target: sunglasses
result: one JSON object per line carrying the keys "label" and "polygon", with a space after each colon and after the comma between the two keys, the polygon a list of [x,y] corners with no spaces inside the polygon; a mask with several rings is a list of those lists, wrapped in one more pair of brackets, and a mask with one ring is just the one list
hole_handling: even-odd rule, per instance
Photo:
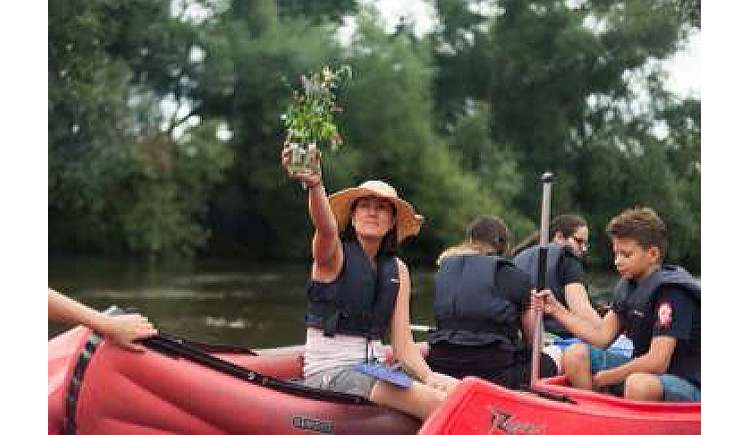
{"label": "sunglasses", "polygon": [[583,249],[587,249],[589,245],[588,241],[582,238],[572,236],[573,240]]}

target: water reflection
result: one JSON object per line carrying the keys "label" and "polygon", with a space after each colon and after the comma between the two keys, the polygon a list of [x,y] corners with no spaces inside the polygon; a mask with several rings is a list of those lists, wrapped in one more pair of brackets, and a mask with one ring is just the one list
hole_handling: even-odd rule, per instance
{"label": "water reflection", "polygon": [[[185,336],[195,340],[252,347],[270,347],[299,344],[304,341],[305,284],[309,266],[305,264],[268,265],[239,262],[203,262],[192,265],[178,265],[151,267],[142,263],[101,260],[49,260],[49,282],[51,286],[97,309],[104,309],[111,305],[135,308],[149,317],[157,327],[167,332]],[[428,325],[433,324],[432,305],[433,271],[412,271],[411,319],[413,324]],[[50,323],[48,330],[50,337],[65,329],[64,325]],[[614,278],[607,276],[594,279],[594,285],[605,287]],[[415,333],[415,338],[422,339],[426,337],[423,333]]]}

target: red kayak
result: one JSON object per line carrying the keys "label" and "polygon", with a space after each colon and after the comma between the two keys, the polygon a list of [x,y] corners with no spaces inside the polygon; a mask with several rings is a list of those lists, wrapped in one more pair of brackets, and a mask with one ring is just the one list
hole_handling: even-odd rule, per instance
{"label": "red kayak", "polygon": [[549,435],[626,434],[637,435],[700,434],[700,403],[637,402],[608,395],[579,390],[565,386],[566,378],[561,376],[543,380],[537,387],[538,392],[523,392],[510,390],[473,377],[467,377],[438,409],[424,423],[418,435],[462,435],[483,434]]}
{"label": "red kayak", "polygon": [[141,353],[126,351],[101,339],[86,328],[77,327],[50,340],[48,346],[48,402],[49,434],[162,434],[175,433],[201,435],[232,434],[304,434],[325,433],[348,434],[415,434],[420,425],[419,421],[402,413],[376,406],[360,397],[310,388],[293,381],[302,377],[302,346],[255,352],[245,349],[206,345],[163,335],[147,340],[148,350]]}

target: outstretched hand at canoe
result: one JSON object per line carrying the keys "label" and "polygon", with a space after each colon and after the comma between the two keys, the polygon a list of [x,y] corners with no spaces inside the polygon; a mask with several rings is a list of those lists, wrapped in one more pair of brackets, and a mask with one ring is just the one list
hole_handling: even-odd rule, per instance
{"label": "outstretched hand at canoe", "polygon": [[127,349],[137,351],[142,351],[146,349],[142,346],[134,343],[137,340],[150,337],[158,333],[151,322],[145,317],[139,314],[122,314],[124,315],[108,316],[102,320],[101,325],[97,331],[104,335],[116,344]]}
{"label": "outstretched hand at canoe", "polygon": [[140,351],[146,350],[143,346],[134,343],[135,340],[146,338],[159,333],[147,318],[139,314],[127,314],[115,316],[106,315],[95,310],[51,289],[48,289],[48,316],[50,320],[63,322],[71,324],[80,324],[88,327],[105,336],[116,344],[129,350]]}

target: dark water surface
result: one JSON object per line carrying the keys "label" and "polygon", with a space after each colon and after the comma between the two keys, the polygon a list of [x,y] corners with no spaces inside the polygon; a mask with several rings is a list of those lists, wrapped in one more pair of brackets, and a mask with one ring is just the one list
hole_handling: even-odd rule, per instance
{"label": "dark water surface", "polygon": [[[304,343],[305,282],[310,268],[308,264],[255,264],[246,262],[214,261],[186,265],[152,266],[143,263],[106,260],[59,260],[49,259],[49,286],[102,311],[111,305],[136,308],[150,318],[157,328],[196,340],[261,348]],[[411,324],[434,325],[432,313],[433,270],[412,270]],[[608,287],[615,279],[614,275],[594,275],[590,288],[595,300],[606,299],[603,289]],[[50,337],[66,329],[65,325],[50,323],[48,328]],[[423,340],[427,337],[422,333],[415,333],[415,339]]]}

